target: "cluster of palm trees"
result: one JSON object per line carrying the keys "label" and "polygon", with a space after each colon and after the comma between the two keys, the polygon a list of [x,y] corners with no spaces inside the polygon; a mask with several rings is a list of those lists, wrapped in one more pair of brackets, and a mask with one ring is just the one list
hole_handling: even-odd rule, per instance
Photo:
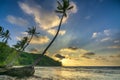
{"label": "cluster of palm trees", "polygon": [[17,45],[12,45],[15,47],[13,48],[17,48],[15,49],[19,51],[24,51],[25,49],[30,43],[33,37],[38,37],[40,33],[38,32],[36,32],[36,27],[32,26],[34,27],[29,27],[27,31],[26,31],[28,35],[24,37],[19,41],[15,44]]}
{"label": "cluster of palm trees", "polygon": [[5,66],[7,67],[12,67],[14,63],[19,57],[21,52],[22,52],[26,49],[24,48],[28,48],[27,47],[30,43],[33,38],[34,37],[38,37],[40,33],[38,32],[36,32],[36,27],[32,26],[34,27],[29,27],[27,31],[25,32],[27,32],[27,36],[23,37],[21,40],[17,41],[18,42],[14,45],[12,46],[17,50],[17,54],[16,57],[14,57],[12,61]]}
{"label": "cluster of palm trees", "polygon": [[0,26],[0,38],[1,38],[3,43],[7,44],[8,40],[11,39],[9,30],[4,31],[4,28]]}
{"label": "cluster of palm trees", "polygon": [[[71,7],[69,0],[63,0],[61,1],[57,1],[58,5],[57,8],[58,9],[54,11],[57,13],[58,13],[62,14],[59,25],[58,24],[58,28],[57,31],[55,35],[51,41],[45,49],[41,54],[43,55],[39,57],[38,58],[31,66],[33,67],[38,64],[41,59],[41,58],[46,52],[55,40],[57,37],[59,33],[64,16],[65,17],[67,17],[67,11],[72,9],[73,7],[72,5]],[[24,51],[26,47],[30,44],[31,41],[34,36],[37,37],[39,37],[37,36],[41,33],[36,32],[36,27],[31,27],[27,29],[29,30],[25,31],[29,34],[28,35],[24,37],[19,41],[18,41],[16,45],[13,46],[17,49],[15,50],[18,50],[20,53],[20,51]],[[4,33],[4,30],[1,26],[0,29],[0,38],[3,38],[2,42],[3,40],[6,44],[8,40],[9,38],[10,40],[10,35],[9,30],[6,30]]]}

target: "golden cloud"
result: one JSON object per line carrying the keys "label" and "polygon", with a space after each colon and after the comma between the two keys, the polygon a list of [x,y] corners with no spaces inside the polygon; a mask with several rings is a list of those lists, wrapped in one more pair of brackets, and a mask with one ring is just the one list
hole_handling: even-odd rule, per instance
{"label": "golden cloud", "polygon": [[32,48],[28,50],[30,51],[28,52],[33,53],[38,53],[40,51],[36,48]]}
{"label": "golden cloud", "polygon": [[41,36],[39,37],[33,37],[32,42],[31,40],[31,44],[43,44],[48,43],[50,39],[46,36]]}
{"label": "golden cloud", "polygon": [[55,56],[55,54],[53,58],[60,58],[56,60],[60,60],[62,62],[63,66],[115,66],[113,65],[117,66],[120,65],[119,63],[120,59],[120,54],[109,56],[111,55],[101,56],[96,54],[92,52],[90,52],[87,50],[74,47],[67,47],[69,48],[64,48],[58,51],[57,53],[58,57]]}
{"label": "golden cloud", "polygon": [[[33,37],[33,38],[30,43],[31,44],[45,44],[49,42],[51,40],[46,36],[40,36],[38,37]],[[16,37],[17,40],[21,40],[23,38],[21,37]]]}
{"label": "golden cloud", "polygon": [[63,48],[65,49],[61,49],[60,52],[61,53],[69,53],[67,54],[71,53],[75,53],[77,51],[67,48]]}
{"label": "golden cloud", "polygon": [[[54,36],[56,34],[57,30],[53,29],[49,29],[47,32]],[[60,30],[59,33],[61,35],[63,35],[67,32],[64,30]]]}
{"label": "golden cloud", "polygon": [[96,54],[92,52],[88,52],[86,53],[85,53],[78,55],[82,58],[90,59],[94,57],[93,56]]}
{"label": "golden cloud", "polygon": [[[33,6],[28,5],[30,4],[24,3],[19,2],[19,5],[22,10],[26,13],[33,16],[36,23],[37,24],[43,29],[45,30],[53,28],[57,26],[58,26],[58,25],[60,21],[60,18],[57,16],[58,15],[53,12],[50,12],[43,10],[39,7]],[[65,23],[67,19],[68,18],[64,18],[63,21],[63,23]]]}
{"label": "golden cloud", "polygon": [[[82,56],[85,55],[83,56],[87,56],[87,54],[89,55],[90,54],[92,55],[92,53],[91,53],[88,54],[88,51],[86,50],[75,47],[67,47],[69,48],[64,48],[58,51],[57,54],[59,53],[61,55],[68,59],[69,58],[74,59],[78,59],[82,57],[83,58]],[[79,55],[80,55],[80,56],[79,57]],[[55,57],[55,56],[54,55],[54,57]]]}
{"label": "golden cloud", "polygon": [[64,59],[66,57],[59,54],[55,54],[54,57],[61,59]]}

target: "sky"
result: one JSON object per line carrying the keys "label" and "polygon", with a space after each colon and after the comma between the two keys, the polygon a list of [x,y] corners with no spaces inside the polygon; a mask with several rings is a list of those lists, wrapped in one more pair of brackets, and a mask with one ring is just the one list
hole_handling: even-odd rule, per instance
{"label": "sky", "polygon": [[[53,58],[62,62],[63,66],[120,66],[120,36],[120,0],[70,0],[70,4],[74,6],[74,8],[67,13],[68,17],[64,18],[62,24],[60,32],[57,38],[53,44],[49,49],[46,54],[47,55]],[[27,35],[26,31],[28,27],[36,26],[37,27],[37,31],[40,32],[40,35],[37,39],[35,36],[26,50],[27,52],[40,54],[45,48],[49,43],[54,36],[56,32],[56,30],[60,21],[61,15],[55,13],[56,8],[57,4],[56,0],[0,0],[0,26],[4,27],[5,30],[10,30],[11,38],[13,38],[7,42],[11,46],[15,44],[19,40],[23,37]]]}

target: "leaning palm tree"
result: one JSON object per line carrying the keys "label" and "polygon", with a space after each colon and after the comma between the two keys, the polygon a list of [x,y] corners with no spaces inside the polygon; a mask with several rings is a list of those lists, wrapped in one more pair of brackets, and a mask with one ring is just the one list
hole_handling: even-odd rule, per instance
{"label": "leaning palm tree", "polygon": [[30,43],[34,36],[37,37],[39,36],[37,35],[41,33],[37,32],[36,31],[36,27],[31,27],[30,29],[29,27],[27,31],[26,31],[29,36],[27,37],[22,37],[24,38],[20,41],[18,41],[16,45],[12,45],[19,51],[24,51],[25,49]]}
{"label": "leaning palm tree", "polygon": [[7,31],[3,32],[2,37],[2,39],[3,37],[2,42],[7,43],[9,38],[10,39],[11,39],[9,30],[5,30]]}
{"label": "leaning palm tree", "polygon": [[[57,0],[58,5],[57,10],[54,12],[62,14],[62,16],[59,24],[58,27],[57,31],[55,35],[51,41],[42,53],[42,57],[43,56],[52,44],[54,42],[58,35],[61,27],[62,22],[64,17],[67,17],[67,11],[73,8],[73,6],[71,6],[69,0],[62,0],[62,2],[58,1]],[[33,66],[37,65],[41,59],[41,55],[32,65]]]}
{"label": "leaning palm tree", "polygon": [[25,46],[28,41],[28,37],[22,37],[24,38],[20,41],[18,41],[16,45],[12,45],[17,49],[15,50],[22,51],[23,51],[24,46]]}
{"label": "leaning palm tree", "polygon": [[37,32],[36,31],[36,27],[32,26],[34,27],[28,28],[28,30],[26,31],[30,37],[27,43],[23,48],[23,52],[24,50],[30,43],[34,36],[37,37],[39,37],[37,36],[41,33]]}

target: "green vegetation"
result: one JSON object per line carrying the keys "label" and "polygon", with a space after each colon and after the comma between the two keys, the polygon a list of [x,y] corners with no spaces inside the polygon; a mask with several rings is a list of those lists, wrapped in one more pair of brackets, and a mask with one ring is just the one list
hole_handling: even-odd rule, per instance
{"label": "green vegetation", "polygon": [[[36,59],[38,56],[43,56],[39,54],[23,53],[20,55],[19,63],[23,65],[29,65],[33,63]],[[37,65],[42,66],[61,66],[61,63],[57,61],[56,61],[53,59],[45,55],[45,56],[42,57],[41,60]]]}
{"label": "green vegetation", "polygon": [[[10,63],[18,53],[16,50],[16,49],[10,47],[6,44],[2,42],[0,42],[0,65],[1,67],[6,65]],[[34,54],[25,52],[21,52],[20,57],[15,61],[14,65],[30,65],[35,61],[38,56],[40,56],[40,54]],[[43,56],[41,59],[41,60],[38,64],[37,66],[61,66],[61,63],[57,61],[56,61],[53,59],[47,56]]]}
{"label": "green vegetation", "polygon": [[0,38],[2,39],[2,43],[3,41],[6,45],[8,41],[10,39],[11,39],[9,30],[4,31],[4,28],[0,26]]}
{"label": "green vegetation", "polygon": [[[9,46],[2,42],[0,42],[0,66],[6,65],[6,64],[10,62],[8,61],[10,61],[14,58],[12,57],[16,57],[14,56],[18,53],[17,52],[14,48],[10,48]],[[16,62],[17,62],[17,61],[16,60]]]}

